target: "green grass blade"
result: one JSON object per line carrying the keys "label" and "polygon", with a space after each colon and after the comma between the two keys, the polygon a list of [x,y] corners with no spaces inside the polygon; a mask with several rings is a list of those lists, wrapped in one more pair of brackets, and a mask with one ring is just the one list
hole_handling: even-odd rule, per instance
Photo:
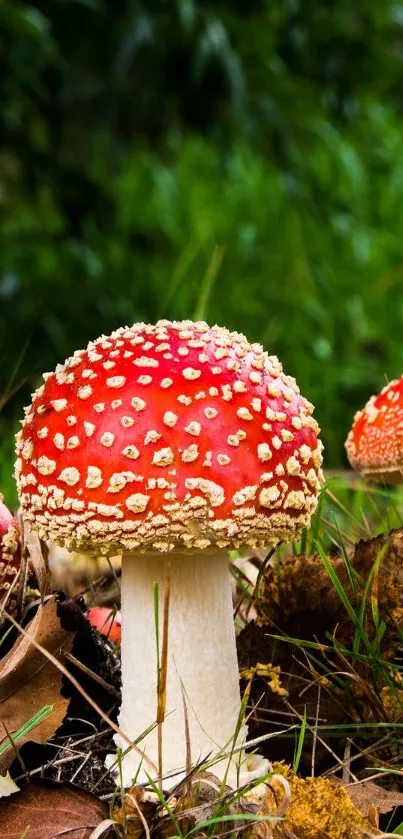
{"label": "green grass blade", "polygon": [[300,764],[307,726],[307,715],[306,706],[304,706],[304,711],[301,723],[296,752],[293,764],[293,771],[296,775]]}
{"label": "green grass blade", "polygon": [[[41,710],[37,712],[14,733],[12,737],[13,742],[18,743],[18,741],[32,730],[51,714],[53,710],[53,705],[43,706]],[[4,753],[13,746],[8,738],[7,740],[0,745],[0,755],[4,754]]]}
{"label": "green grass blade", "polygon": [[205,319],[207,314],[209,299],[221,266],[221,264],[224,256],[225,248],[216,246],[213,251],[209,265],[201,283],[200,291],[193,318],[196,321]]}

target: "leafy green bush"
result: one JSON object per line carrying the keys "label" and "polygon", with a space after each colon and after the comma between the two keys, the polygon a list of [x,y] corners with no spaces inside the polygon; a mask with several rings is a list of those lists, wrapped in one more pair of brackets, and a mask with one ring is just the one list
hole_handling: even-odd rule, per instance
{"label": "leafy green bush", "polygon": [[[357,11],[345,0],[339,4],[253,1],[247,14],[242,4],[177,2],[141,5],[124,0],[113,6],[101,0],[32,4],[0,4],[0,106],[0,394],[14,393],[3,407],[0,434],[3,452],[0,480],[10,471],[10,432],[40,374],[100,333],[140,319],[203,317],[241,331],[279,355],[304,392],[315,403],[326,446],[326,465],[334,467],[344,463],[343,441],[355,411],[374,390],[403,370],[402,222],[403,154],[399,93],[403,5],[362,3]],[[391,50],[382,49],[387,36]]]}

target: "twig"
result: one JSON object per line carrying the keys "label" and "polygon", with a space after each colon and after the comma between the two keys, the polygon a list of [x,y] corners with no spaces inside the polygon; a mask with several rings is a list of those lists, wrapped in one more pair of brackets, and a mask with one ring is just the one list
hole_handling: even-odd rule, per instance
{"label": "twig", "polygon": [[0,614],[6,614],[5,608],[15,588],[17,588],[17,584],[19,586],[21,572],[21,568],[17,573],[9,587],[3,601],[0,605]]}
{"label": "twig", "polygon": [[260,566],[254,589],[252,593],[246,615],[246,619],[248,616],[248,614],[253,603],[258,599],[260,583],[265,570],[271,559],[278,547],[280,547],[281,543],[279,543],[270,550]]}
{"label": "twig", "polygon": [[345,745],[343,759],[342,782],[346,785],[352,776],[351,769],[351,740],[347,737]]}
{"label": "twig", "polygon": [[84,758],[82,762],[78,768],[76,770],[73,775],[70,779],[70,783],[74,783],[74,782],[76,778],[79,774],[84,766],[87,762],[91,756],[91,755],[90,751]]}
{"label": "twig", "polygon": [[319,718],[319,712],[321,696],[321,686],[319,682],[318,687],[317,701],[316,708],[315,723],[312,729],[313,738],[312,741],[311,771],[311,777],[315,777],[315,761],[317,741],[317,734]]}
{"label": "twig", "polygon": [[118,591],[120,596],[120,590],[121,592],[119,580],[117,576],[116,571],[112,564],[111,559],[109,556],[106,558],[112,576],[116,585]]}
{"label": "twig", "polygon": [[4,721],[5,720],[1,720],[4,730],[14,752],[15,756],[18,760],[20,764],[24,774],[27,779],[28,776],[27,769],[14,741],[12,734],[9,731]]}
{"label": "twig", "polygon": [[[146,837],[146,839],[150,839],[150,832],[148,824],[143,814],[139,805],[134,796],[129,793],[127,793],[125,797],[129,799],[133,807],[135,808],[142,823]],[[129,818],[130,820],[130,815]]]}
{"label": "twig", "polygon": [[187,794],[190,795],[191,791],[191,772],[192,768],[191,759],[191,745],[189,723],[185,692],[184,687],[181,680],[181,688],[182,698],[184,717],[185,735],[186,751],[186,776],[188,780],[187,787]]}
{"label": "twig", "polygon": [[117,689],[110,685],[100,676],[94,672],[70,653],[65,653],[64,658],[80,670],[86,675],[105,689],[105,690],[116,698],[120,699],[120,693]]}

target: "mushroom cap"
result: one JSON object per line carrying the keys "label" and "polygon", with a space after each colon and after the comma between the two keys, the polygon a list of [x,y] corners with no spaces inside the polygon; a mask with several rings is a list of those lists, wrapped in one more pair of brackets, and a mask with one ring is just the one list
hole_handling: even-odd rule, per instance
{"label": "mushroom cap", "polygon": [[352,467],[366,477],[376,482],[398,483],[403,481],[403,377],[387,384],[379,394],[370,398],[363,409],[355,414],[353,426],[348,435],[345,445],[348,458]]}
{"label": "mushroom cap", "polygon": [[104,636],[116,644],[121,641],[121,613],[117,611],[115,615],[111,608],[99,606],[89,608],[88,613],[88,618],[92,627],[96,629]]}
{"label": "mushroom cap", "polygon": [[21,540],[19,527],[13,515],[4,503],[0,493],[0,600],[8,590],[19,569],[21,560]]}
{"label": "mushroom cap", "polygon": [[41,537],[80,551],[109,554],[139,551],[160,552],[268,545],[297,537],[315,510],[322,479],[319,428],[312,416],[313,406],[301,396],[295,380],[285,375],[277,358],[269,355],[257,344],[250,344],[243,335],[203,323],[163,321],[155,325],[137,324],[100,337],[44,377],[44,384],[35,392],[17,439],[16,477],[24,516]]}

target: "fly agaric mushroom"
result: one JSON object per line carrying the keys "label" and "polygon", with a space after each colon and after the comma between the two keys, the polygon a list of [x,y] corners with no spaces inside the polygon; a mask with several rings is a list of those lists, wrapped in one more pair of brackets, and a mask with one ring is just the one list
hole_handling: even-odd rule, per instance
{"label": "fly agaric mushroom", "polygon": [[98,630],[98,632],[114,643],[119,643],[121,640],[121,619],[120,612],[115,613],[109,608],[96,606],[90,608],[88,611],[88,618],[91,626]]}
{"label": "fly agaric mushroom", "polygon": [[[301,396],[294,379],[286,376],[276,356],[268,356],[258,344],[249,344],[243,335],[203,323],[159,321],[156,325],[137,324],[101,337],[44,377],[44,384],[36,391],[17,438],[16,475],[24,517],[40,536],[84,553],[122,554],[122,703],[119,721],[123,730],[135,740],[156,721],[157,663],[153,585],[157,581],[161,597],[168,573],[171,587],[165,720],[163,724],[162,764],[164,773],[185,769],[186,743],[183,700],[187,707],[192,759],[198,761],[232,743],[241,709],[228,558],[230,548],[262,547],[297,538],[315,510],[321,482],[321,445],[312,405]],[[123,782],[146,780],[147,771],[139,770],[139,755],[133,750],[123,759]],[[157,733],[154,727],[140,743],[147,757],[157,764]],[[222,776],[228,767],[226,761],[213,771]],[[239,732],[238,743],[245,742],[246,726]]]}
{"label": "fly agaric mushroom", "polygon": [[14,517],[5,504],[0,493],[0,604],[9,589],[19,570],[21,561],[21,540],[19,527]]}
{"label": "fly agaric mushroom", "polygon": [[349,433],[345,444],[347,453],[351,466],[365,477],[377,482],[396,483],[402,482],[403,478],[403,377],[391,382],[384,387],[379,394],[370,398],[363,410],[356,413],[353,426]]}

